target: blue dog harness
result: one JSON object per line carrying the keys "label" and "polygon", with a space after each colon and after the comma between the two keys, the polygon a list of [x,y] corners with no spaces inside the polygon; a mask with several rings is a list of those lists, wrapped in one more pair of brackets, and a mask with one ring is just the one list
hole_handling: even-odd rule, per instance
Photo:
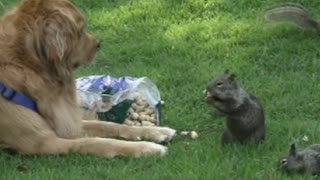
{"label": "blue dog harness", "polygon": [[37,104],[29,97],[8,87],[6,86],[2,83],[0,83],[0,92],[4,98],[15,103],[30,109],[36,112],[38,111]]}

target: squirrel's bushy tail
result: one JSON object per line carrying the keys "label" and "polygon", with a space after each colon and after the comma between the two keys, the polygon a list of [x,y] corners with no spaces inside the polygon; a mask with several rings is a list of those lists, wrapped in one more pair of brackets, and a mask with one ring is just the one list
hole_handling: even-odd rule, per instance
{"label": "squirrel's bushy tail", "polygon": [[281,4],[266,11],[264,17],[266,21],[273,22],[280,22],[284,21],[291,22],[298,26],[302,28],[310,28],[319,29],[320,31],[320,27],[319,22],[311,18],[308,13],[307,9],[306,9],[302,6],[298,4],[288,3],[284,4]]}

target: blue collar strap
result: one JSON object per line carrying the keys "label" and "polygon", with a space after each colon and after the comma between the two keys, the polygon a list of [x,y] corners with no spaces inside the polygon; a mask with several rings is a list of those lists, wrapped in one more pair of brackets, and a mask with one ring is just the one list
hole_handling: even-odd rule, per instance
{"label": "blue collar strap", "polygon": [[10,88],[1,83],[0,84],[0,94],[5,98],[8,100],[25,107],[30,109],[36,112],[38,111],[37,104],[29,97]]}

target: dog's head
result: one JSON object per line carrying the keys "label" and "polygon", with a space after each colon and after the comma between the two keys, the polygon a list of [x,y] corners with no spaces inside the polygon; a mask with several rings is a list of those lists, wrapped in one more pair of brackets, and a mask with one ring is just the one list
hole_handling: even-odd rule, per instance
{"label": "dog's head", "polygon": [[15,24],[18,33],[20,46],[25,46],[26,53],[43,66],[45,66],[50,73],[59,77],[69,77],[73,70],[80,66],[90,64],[94,59],[100,44],[95,38],[86,31],[86,19],[76,7],[67,0],[24,0],[20,6],[15,10]]}

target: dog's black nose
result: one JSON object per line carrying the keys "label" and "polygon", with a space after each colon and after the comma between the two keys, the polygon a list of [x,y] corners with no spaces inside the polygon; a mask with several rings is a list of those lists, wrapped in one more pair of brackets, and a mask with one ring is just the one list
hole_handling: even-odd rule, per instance
{"label": "dog's black nose", "polygon": [[101,45],[101,43],[99,41],[97,44],[97,48],[100,49]]}

